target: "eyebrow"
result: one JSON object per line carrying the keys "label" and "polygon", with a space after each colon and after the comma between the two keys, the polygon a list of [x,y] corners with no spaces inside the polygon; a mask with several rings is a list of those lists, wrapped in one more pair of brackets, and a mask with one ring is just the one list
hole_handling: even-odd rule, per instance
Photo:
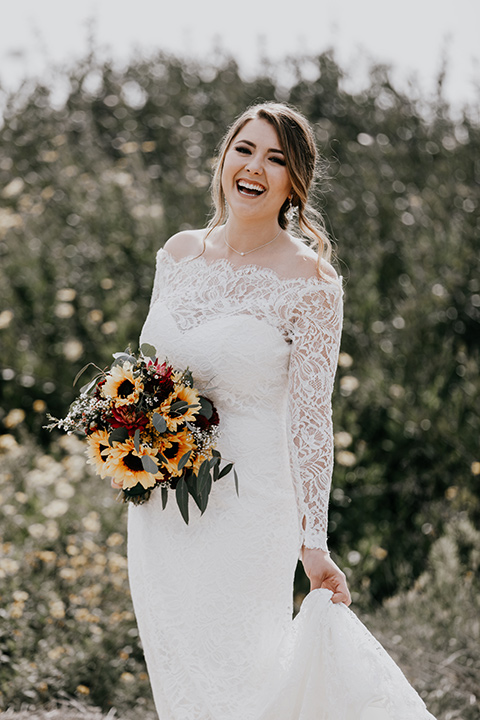
{"label": "eyebrow", "polygon": [[[239,143],[240,142],[248,145],[254,148],[256,147],[255,143],[252,142],[248,140],[242,139],[240,139],[235,142]],[[267,152],[278,153],[283,155],[284,154],[282,150],[274,148],[269,148]]]}

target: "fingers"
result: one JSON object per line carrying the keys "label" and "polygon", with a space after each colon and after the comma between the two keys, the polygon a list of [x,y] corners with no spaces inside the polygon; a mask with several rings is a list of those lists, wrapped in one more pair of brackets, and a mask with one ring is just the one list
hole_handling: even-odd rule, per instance
{"label": "fingers", "polygon": [[351,604],[352,600],[350,594],[347,589],[347,592],[334,592],[331,599],[334,604],[340,603],[344,603],[347,607]]}

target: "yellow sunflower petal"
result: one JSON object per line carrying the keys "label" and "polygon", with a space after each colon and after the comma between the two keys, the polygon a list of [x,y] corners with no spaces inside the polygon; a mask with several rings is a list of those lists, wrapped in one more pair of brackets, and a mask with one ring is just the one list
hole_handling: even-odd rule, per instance
{"label": "yellow sunflower petal", "polygon": [[97,473],[103,478],[107,477],[108,473],[106,470],[106,461],[111,449],[109,443],[108,437],[108,432],[101,430],[93,433],[87,437],[87,446],[86,453],[88,458],[87,463],[93,465]]}
{"label": "yellow sunflower petal", "polygon": [[[182,470],[178,471],[178,463],[183,456],[189,451],[194,451],[196,446],[195,440],[192,434],[187,430],[183,430],[173,435],[169,436],[162,451],[163,456],[167,459],[167,463],[161,465],[169,476],[176,477],[181,475]],[[184,467],[190,467],[192,463],[190,458]]]}
{"label": "yellow sunflower petal", "polygon": [[143,384],[140,377],[134,377],[133,366],[130,362],[126,362],[122,365],[116,365],[107,373],[105,382],[101,388],[102,395],[107,398],[112,399],[115,404],[119,406],[133,404],[138,402],[140,394],[143,390]]}
{"label": "yellow sunflower petal", "polygon": [[[174,391],[160,407],[160,411],[163,415],[166,421],[169,430],[175,432],[180,425],[187,421],[193,421],[197,415],[200,409],[199,394],[195,389],[182,385],[177,385]],[[183,401],[195,407],[188,408],[181,414],[171,410],[171,406],[178,401]]]}
{"label": "yellow sunflower petal", "polygon": [[136,451],[133,439],[129,437],[124,443],[115,443],[109,454],[105,463],[106,474],[111,476],[124,490],[132,488],[139,483],[146,489],[154,486],[157,480],[161,480],[163,476],[161,471],[155,474],[144,471],[142,463],[141,456],[149,456],[153,459],[156,459],[157,450],[141,444],[139,452]]}

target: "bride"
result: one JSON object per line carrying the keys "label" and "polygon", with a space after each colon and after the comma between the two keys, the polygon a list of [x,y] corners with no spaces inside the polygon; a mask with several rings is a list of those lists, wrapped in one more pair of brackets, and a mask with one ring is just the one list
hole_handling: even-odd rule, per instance
{"label": "bride", "polygon": [[[419,720],[433,718],[392,660],[347,607],[351,601],[344,574],[330,558],[327,547],[327,510],[333,460],[331,396],[338,355],[342,320],[342,283],[329,261],[330,243],[308,205],[308,193],[316,172],[315,140],[306,119],[289,105],[268,103],[248,108],[229,129],[221,146],[212,185],[216,212],[207,229],[181,232],[169,239],[158,255],[151,305],[141,337],[177,367],[190,367],[198,387],[204,387],[219,411],[221,432],[218,447],[226,461],[235,463],[239,479],[239,497],[227,476],[215,484],[204,516],[192,506],[190,523],[186,526],[172,501],[162,510],[160,493],[154,493],[147,504],[129,508],[129,575],[133,600],[159,720]],[[292,623],[293,575],[300,556],[312,590]],[[317,251],[287,231],[292,213],[296,211],[301,232],[317,246]]]}

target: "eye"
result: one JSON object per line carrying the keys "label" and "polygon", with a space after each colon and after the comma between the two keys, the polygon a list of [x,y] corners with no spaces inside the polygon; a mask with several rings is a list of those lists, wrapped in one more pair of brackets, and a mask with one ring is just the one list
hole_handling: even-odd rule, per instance
{"label": "eye", "polygon": [[285,160],[282,157],[278,156],[273,156],[269,159],[273,162],[282,166],[285,166],[286,164]]}
{"label": "eye", "polygon": [[251,154],[251,152],[249,148],[245,146],[236,146],[235,149],[238,152],[244,154]]}

